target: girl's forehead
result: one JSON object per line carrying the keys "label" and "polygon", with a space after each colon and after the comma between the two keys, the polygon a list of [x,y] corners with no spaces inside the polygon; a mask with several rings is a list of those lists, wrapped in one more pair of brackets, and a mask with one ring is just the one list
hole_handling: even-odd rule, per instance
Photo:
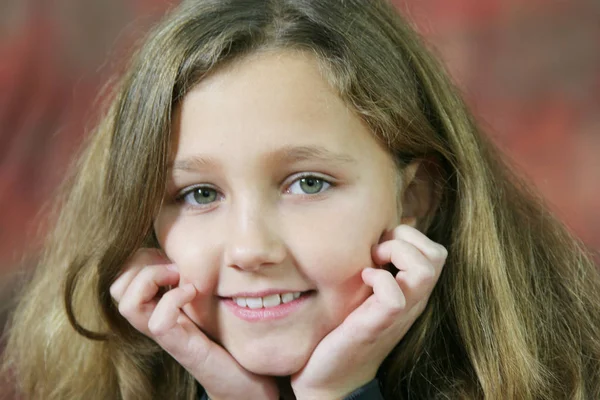
{"label": "girl's forehead", "polygon": [[352,142],[350,133],[355,130],[367,130],[362,121],[344,102],[322,74],[316,59],[304,53],[270,52],[251,56],[212,73],[196,85],[184,98],[174,114],[174,131],[178,149],[182,150],[200,138],[219,147],[235,145],[237,141],[243,141],[249,138],[259,141],[284,146],[294,143],[303,146],[310,146],[315,140],[319,142],[330,142],[335,139],[348,144]]}
{"label": "girl's forehead", "polygon": [[317,59],[309,53],[296,51],[262,51],[239,59],[213,71],[200,81],[184,98],[181,109],[194,108],[192,104],[203,105],[208,101],[221,107],[250,106],[258,107],[262,104],[279,104],[283,107],[294,106],[293,109],[305,112],[317,113],[327,111],[341,111],[345,114],[349,111],[345,104],[323,75],[321,65]]}

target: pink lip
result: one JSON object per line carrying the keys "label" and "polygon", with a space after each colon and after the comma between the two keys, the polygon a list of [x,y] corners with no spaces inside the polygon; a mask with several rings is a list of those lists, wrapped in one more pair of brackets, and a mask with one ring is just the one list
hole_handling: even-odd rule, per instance
{"label": "pink lip", "polygon": [[[287,303],[282,303],[277,306],[268,308],[251,309],[246,307],[241,307],[231,298],[222,298],[223,303],[233,314],[239,318],[249,322],[253,322],[270,321],[284,318],[290,315],[302,307],[311,296],[312,292],[303,292],[299,298]],[[234,296],[237,297],[262,297],[267,295],[255,296]],[[281,291],[273,293],[282,293]]]}

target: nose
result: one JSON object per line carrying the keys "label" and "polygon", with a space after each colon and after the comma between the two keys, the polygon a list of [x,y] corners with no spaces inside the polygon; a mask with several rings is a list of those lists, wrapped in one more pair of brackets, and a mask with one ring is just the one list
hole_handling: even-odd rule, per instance
{"label": "nose", "polygon": [[247,271],[256,271],[263,267],[280,265],[286,257],[286,247],[276,228],[276,223],[266,210],[255,207],[247,207],[231,215],[229,222],[228,237],[224,257],[225,265],[229,267]]}

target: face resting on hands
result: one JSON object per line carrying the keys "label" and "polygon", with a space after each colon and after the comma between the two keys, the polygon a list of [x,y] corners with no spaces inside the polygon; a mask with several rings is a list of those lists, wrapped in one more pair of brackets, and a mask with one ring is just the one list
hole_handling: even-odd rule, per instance
{"label": "face resting on hands", "polygon": [[200,293],[182,310],[210,337],[225,347],[245,369],[263,375],[291,375],[306,363],[317,344],[372,293],[361,280],[360,271],[372,265],[371,247],[379,242],[382,234],[398,225],[402,211],[398,205],[399,188],[404,186],[393,159],[374,138],[364,123],[342,101],[321,74],[317,61],[308,54],[287,52],[263,52],[248,57],[218,70],[204,79],[188,93],[174,114],[173,144],[165,201],[155,221],[156,236],[167,257],[178,266],[182,283],[192,283]]}

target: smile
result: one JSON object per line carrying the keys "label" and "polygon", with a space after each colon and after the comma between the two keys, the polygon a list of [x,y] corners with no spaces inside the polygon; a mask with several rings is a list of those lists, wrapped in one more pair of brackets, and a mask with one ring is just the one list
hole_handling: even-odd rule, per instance
{"label": "smile", "polygon": [[275,307],[283,303],[288,303],[294,300],[299,298],[301,296],[301,292],[288,292],[290,293],[276,294],[270,295],[262,297],[235,297],[231,299],[236,302],[237,305],[241,307],[246,307],[251,309],[268,308]]}
{"label": "smile", "polygon": [[299,311],[304,308],[304,304],[313,297],[314,290],[310,290],[305,292],[298,292],[273,293],[260,297],[254,296],[241,297],[243,296],[229,297],[222,297],[223,305],[234,315],[239,318],[246,321],[251,322],[269,321],[283,319]]}

